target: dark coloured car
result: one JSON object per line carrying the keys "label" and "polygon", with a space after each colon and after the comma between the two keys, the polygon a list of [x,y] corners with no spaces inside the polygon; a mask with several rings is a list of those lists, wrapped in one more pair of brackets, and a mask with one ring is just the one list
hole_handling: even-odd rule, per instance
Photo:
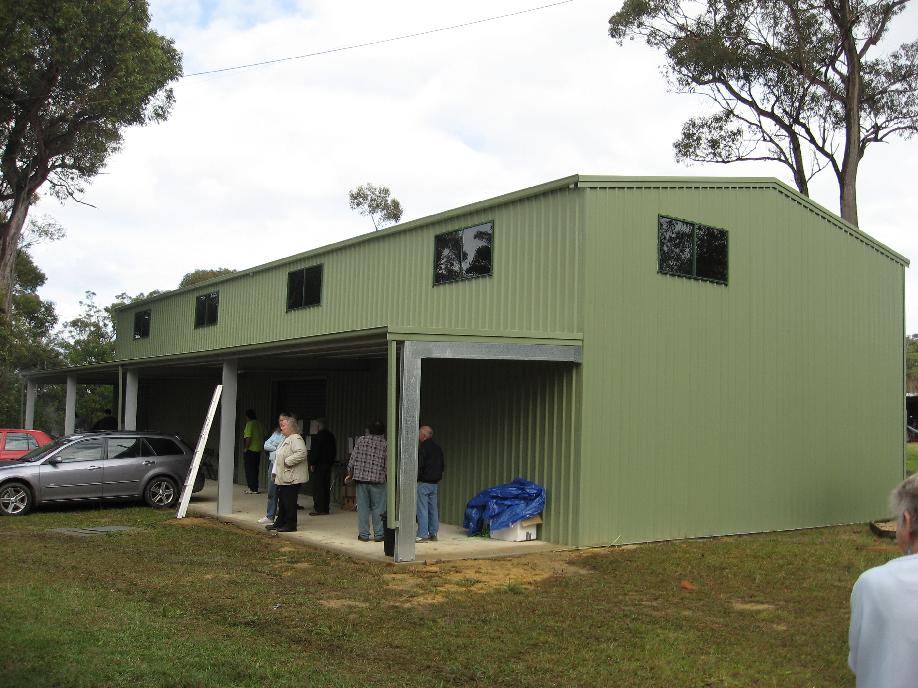
{"label": "dark coloured car", "polygon": [[[67,436],[30,452],[21,458],[0,463],[0,515],[25,515],[35,506],[39,504],[98,500],[142,499],[151,506],[161,508],[176,507],[192,461],[192,452],[177,435],[148,432],[91,432]],[[199,472],[193,491],[198,492],[204,485],[203,473]]]}

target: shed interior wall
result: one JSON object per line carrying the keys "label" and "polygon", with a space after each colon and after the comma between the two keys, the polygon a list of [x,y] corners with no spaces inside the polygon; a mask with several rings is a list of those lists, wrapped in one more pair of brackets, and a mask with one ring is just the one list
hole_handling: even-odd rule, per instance
{"label": "shed interior wall", "polygon": [[467,501],[483,489],[522,477],[547,487],[547,498],[541,537],[551,542],[574,543],[577,529],[577,491],[580,478],[578,429],[580,417],[580,366],[558,363],[511,361],[476,361],[425,359],[422,364],[421,409],[420,423],[434,427],[434,438],[445,452],[445,472],[440,491],[440,520],[461,526]]}

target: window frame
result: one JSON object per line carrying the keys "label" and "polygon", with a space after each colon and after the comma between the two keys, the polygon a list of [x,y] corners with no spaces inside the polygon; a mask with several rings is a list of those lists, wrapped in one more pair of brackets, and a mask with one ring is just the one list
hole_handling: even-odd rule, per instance
{"label": "window frame", "polygon": [[[494,237],[495,223],[493,219],[490,219],[434,235],[432,274],[432,286],[438,286],[457,283],[479,278],[493,277],[494,271]],[[459,276],[438,281],[437,276],[437,264],[439,256],[437,248],[439,239],[444,236],[459,234],[460,236],[467,230],[485,226],[490,226],[491,241],[490,246],[491,251],[490,264],[490,272],[483,274],[469,274],[464,271]]]}
{"label": "window frame", "polygon": [[[145,339],[150,337],[150,332],[152,316],[152,309],[148,308],[134,312],[133,340]],[[145,314],[146,316],[145,322],[146,324],[145,333],[138,331],[138,317]]]}
{"label": "window frame", "polygon": [[[219,290],[215,290],[196,295],[195,300],[195,329],[214,326],[218,324],[219,310]],[[213,309],[213,320],[208,323],[208,301],[203,301],[205,304],[203,322],[198,323],[198,305],[202,300],[211,298],[213,296],[215,303]]]}
{"label": "window frame", "polygon": [[[286,312],[294,311],[321,306],[324,284],[324,262],[319,264],[307,266],[287,272]],[[306,288],[307,281],[306,275],[309,270],[318,271],[319,278],[318,301],[305,304]],[[290,302],[291,288],[290,281],[292,276],[297,273],[301,273],[303,277],[302,292],[301,296],[303,301],[301,305],[291,307]]]}
{"label": "window frame", "polygon": [[[657,270],[658,274],[700,281],[722,286],[728,286],[730,277],[729,262],[730,249],[729,230],[711,225],[670,215],[659,213],[657,217]],[[669,220],[683,223],[692,227],[691,247],[692,251],[692,274],[663,269],[662,263],[663,251],[662,220]],[[697,275],[698,245],[697,240],[699,229],[713,230],[724,234],[725,254],[725,276],[723,280]]]}

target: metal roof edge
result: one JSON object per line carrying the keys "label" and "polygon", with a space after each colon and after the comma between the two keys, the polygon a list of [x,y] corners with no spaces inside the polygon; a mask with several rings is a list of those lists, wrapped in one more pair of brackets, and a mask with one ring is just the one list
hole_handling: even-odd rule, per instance
{"label": "metal roof edge", "polygon": [[381,342],[388,332],[386,326],[366,329],[321,334],[275,341],[221,348],[128,359],[121,359],[109,363],[67,367],[53,369],[26,371],[23,377],[39,379],[68,373],[115,371],[120,367],[140,367],[174,362],[179,364],[206,358],[218,360],[243,356],[257,355],[262,352],[283,349],[329,341],[379,337]]}
{"label": "metal roof edge", "polygon": [[54,376],[67,372],[81,373],[82,372],[115,372],[123,365],[123,361],[114,361],[112,362],[100,363],[77,366],[71,366],[49,369],[30,369],[22,371],[22,376],[27,379],[41,379],[41,377]]}
{"label": "metal roof edge", "polygon": [[187,287],[176,289],[125,304],[112,307],[115,312],[133,308],[181,293],[204,290],[215,285],[237,279],[251,276],[255,273],[350,246],[379,239],[397,233],[448,219],[452,217],[520,200],[559,189],[577,187],[579,175],[571,175],[541,184],[461,206],[372,232],[367,233],[305,251],[207,280]]}
{"label": "metal roof edge", "polygon": [[874,238],[862,230],[780,180],[772,177],[718,177],[696,176],[623,176],[579,175],[579,187],[584,188],[618,188],[660,186],[672,186],[676,187],[693,186],[704,187],[773,188],[793,201],[800,204],[840,229],[856,238],[882,254],[906,267],[910,265],[909,259]]}

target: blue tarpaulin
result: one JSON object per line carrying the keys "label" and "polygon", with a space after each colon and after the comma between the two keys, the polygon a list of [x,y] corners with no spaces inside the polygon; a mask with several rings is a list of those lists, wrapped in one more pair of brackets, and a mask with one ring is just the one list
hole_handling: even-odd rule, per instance
{"label": "blue tarpaulin", "polygon": [[545,500],[545,488],[522,478],[516,478],[512,482],[485,489],[467,503],[464,520],[464,527],[470,536],[480,533],[487,527],[491,530],[497,530],[511,526],[520,521],[537,515],[544,510]]}

